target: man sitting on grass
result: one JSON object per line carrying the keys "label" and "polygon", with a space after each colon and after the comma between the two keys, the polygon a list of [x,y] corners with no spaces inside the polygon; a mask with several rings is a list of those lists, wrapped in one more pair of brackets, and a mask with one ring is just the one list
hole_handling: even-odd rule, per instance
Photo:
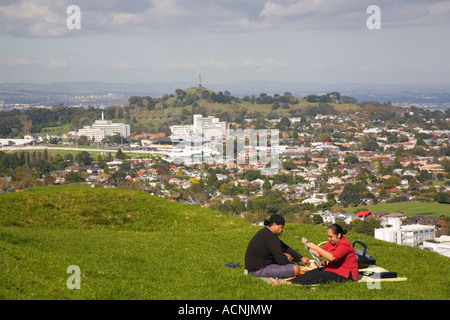
{"label": "man sitting on grass", "polygon": [[302,256],[279,239],[283,232],[285,224],[285,220],[281,215],[275,214],[268,219],[265,219],[264,223],[265,227],[256,233],[249,243],[245,255],[245,267],[250,275],[257,277],[278,278],[291,278],[300,275],[302,271],[298,264],[292,261],[294,259],[301,260],[304,264],[309,264],[309,258]]}

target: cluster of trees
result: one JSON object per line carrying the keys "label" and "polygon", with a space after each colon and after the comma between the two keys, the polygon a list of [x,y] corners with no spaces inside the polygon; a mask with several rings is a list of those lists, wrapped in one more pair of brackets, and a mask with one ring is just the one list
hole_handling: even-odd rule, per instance
{"label": "cluster of trees", "polygon": [[86,125],[92,124],[95,120],[101,118],[101,110],[90,106],[86,109],[82,108],[66,107],[61,104],[48,109],[40,108],[29,108],[22,112],[16,109],[9,111],[0,111],[0,138],[11,138],[22,137],[27,134],[40,133],[42,132],[43,128],[59,126],[70,124],[70,130],[76,130]]}
{"label": "cluster of trees", "polygon": [[17,168],[25,166],[33,170],[37,177],[41,178],[40,177],[58,168],[59,168],[58,163],[59,159],[54,159],[48,154],[47,150],[42,151],[35,151],[31,152],[27,151],[14,153],[7,153],[0,151],[0,176],[9,176],[14,175]]}
{"label": "cluster of trees", "polygon": [[233,101],[238,101],[239,99],[233,96],[227,91],[223,92],[221,91],[217,93],[204,89],[199,88],[194,92],[187,92],[182,89],[176,89],[175,94],[167,95],[157,98],[152,98],[148,96],[141,97],[137,96],[131,96],[128,100],[130,106],[135,106],[149,110],[156,110],[158,103],[164,108],[171,106],[177,108],[181,108],[193,105],[197,105],[196,102],[203,99],[211,103],[220,103],[227,104]]}
{"label": "cluster of trees", "polygon": [[[444,112],[437,110],[432,111],[415,107],[414,106],[405,108],[396,107],[392,106],[391,102],[380,103],[375,101],[365,101],[357,103],[361,108],[360,115],[363,119],[367,119],[376,125],[376,124],[385,125],[391,123],[397,123],[395,124],[406,123],[412,127],[421,125],[426,127],[433,126],[443,130],[447,127],[445,119],[447,118],[446,114],[450,114],[449,109]],[[433,119],[431,126],[430,124],[430,120]],[[400,136],[399,139],[403,139],[405,138]]]}
{"label": "cluster of trees", "polygon": [[[82,151],[74,155],[70,153],[63,156],[59,154],[54,156],[50,155],[46,149],[39,151],[21,151],[14,153],[8,153],[0,151],[0,177],[10,177],[12,180],[8,183],[4,182],[0,187],[2,189],[7,189],[11,187],[18,189],[25,189],[42,184],[41,179],[45,185],[52,185],[56,179],[50,174],[56,171],[63,170],[69,166],[76,164],[80,166],[87,166],[95,163],[98,166],[107,170],[106,162],[113,160],[112,155],[109,153],[103,157],[100,156],[95,160],[88,151]],[[85,180],[78,173],[70,172],[64,175],[67,182],[79,182]]]}
{"label": "cluster of trees", "polygon": [[354,220],[352,221],[348,224],[346,224],[344,220],[338,218],[335,223],[336,223],[343,227],[344,230],[351,231],[363,234],[374,237],[374,230],[381,227],[381,221],[377,219],[371,218],[366,219],[362,220]]}
{"label": "cluster of trees", "polygon": [[338,114],[338,113],[333,106],[327,103],[320,102],[317,106],[308,106],[304,112],[305,116],[311,116],[313,117],[320,114],[323,115],[334,115]]}
{"label": "cluster of trees", "polygon": [[21,112],[18,110],[13,110],[11,111],[4,111],[0,112],[0,137],[7,138],[12,138],[20,134],[23,130],[24,126],[22,122],[23,118]]}
{"label": "cluster of trees", "polygon": [[314,103],[320,102],[325,103],[339,103],[341,95],[337,92],[331,92],[333,93],[328,93],[324,95],[308,95],[305,99],[307,100],[306,101]]}
{"label": "cluster of trees", "polygon": [[351,205],[358,205],[361,203],[361,199],[369,197],[371,198],[375,198],[367,189],[367,184],[364,182],[359,182],[352,184],[350,183],[345,185],[342,192],[339,197],[339,200],[343,203],[344,207]]}
{"label": "cluster of trees", "polygon": [[230,92],[226,91],[224,92],[220,91],[216,94],[215,92],[210,92],[207,90],[203,90],[201,95],[203,99],[207,100],[209,102],[227,104],[232,102],[233,101],[237,101],[238,99],[230,94]]}
{"label": "cluster of trees", "polygon": [[308,95],[305,99],[306,101],[314,103],[335,103],[344,104],[342,103],[351,104],[356,104],[358,103],[356,99],[348,96],[342,95],[338,92],[332,92],[324,95]]}
{"label": "cluster of trees", "polygon": [[149,96],[139,97],[141,96],[132,96],[128,99],[129,105],[134,105],[144,109],[153,110],[157,102],[157,100],[152,98]]}
{"label": "cluster of trees", "polygon": [[243,99],[242,97],[242,101],[254,103],[252,104],[273,104],[275,109],[280,106],[280,104],[286,105],[291,104],[297,104],[300,100],[292,95],[290,92],[286,92],[282,95],[277,94],[271,95],[269,95],[265,93],[261,93],[258,97],[254,96],[254,95],[250,97],[245,95]]}

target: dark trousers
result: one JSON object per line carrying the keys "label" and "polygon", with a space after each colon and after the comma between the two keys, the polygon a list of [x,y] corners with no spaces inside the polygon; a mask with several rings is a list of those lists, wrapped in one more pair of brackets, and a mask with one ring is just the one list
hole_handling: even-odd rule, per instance
{"label": "dark trousers", "polygon": [[303,274],[291,280],[290,281],[294,284],[306,285],[319,284],[323,284],[333,282],[340,282],[352,280],[352,275],[350,271],[349,278],[344,277],[333,272],[330,272],[318,269],[314,269]]}

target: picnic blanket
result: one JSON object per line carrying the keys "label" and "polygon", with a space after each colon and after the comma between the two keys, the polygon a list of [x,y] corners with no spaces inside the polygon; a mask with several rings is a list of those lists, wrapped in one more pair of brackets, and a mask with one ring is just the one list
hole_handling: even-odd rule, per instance
{"label": "picnic blanket", "polygon": [[359,269],[359,277],[358,282],[392,282],[405,281],[408,279],[405,277],[398,277],[396,272],[389,271],[383,268],[376,265],[372,265],[366,268]]}
{"label": "picnic blanket", "polygon": [[[367,282],[371,283],[382,282],[394,282],[405,281],[408,279],[405,277],[398,277],[396,272],[389,271],[383,268],[376,265],[372,265],[366,268],[359,269],[359,277],[358,282]],[[260,279],[264,281],[269,284],[271,283],[269,278],[260,277]],[[314,267],[305,267],[308,271],[314,269]],[[244,274],[248,275],[248,270],[244,269]]]}

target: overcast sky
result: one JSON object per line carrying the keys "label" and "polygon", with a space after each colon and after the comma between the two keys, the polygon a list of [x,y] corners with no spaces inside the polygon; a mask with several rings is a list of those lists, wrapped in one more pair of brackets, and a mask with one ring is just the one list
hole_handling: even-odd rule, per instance
{"label": "overcast sky", "polygon": [[[204,85],[246,80],[334,83],[450,83],[450,0],[179,0],[58,0],[0,0],[0,82],[37,82],[41,83],[83,81],[127,82],[191,82],[195,85],[201,72]],[[66,9],[71,5],[77,5],[81,10],[80,29],[69,30],[66,23],[70,15]],[[367,22],[374,12],[366,13],[370,4],[380,7],[380,29],[369,30]]]}

